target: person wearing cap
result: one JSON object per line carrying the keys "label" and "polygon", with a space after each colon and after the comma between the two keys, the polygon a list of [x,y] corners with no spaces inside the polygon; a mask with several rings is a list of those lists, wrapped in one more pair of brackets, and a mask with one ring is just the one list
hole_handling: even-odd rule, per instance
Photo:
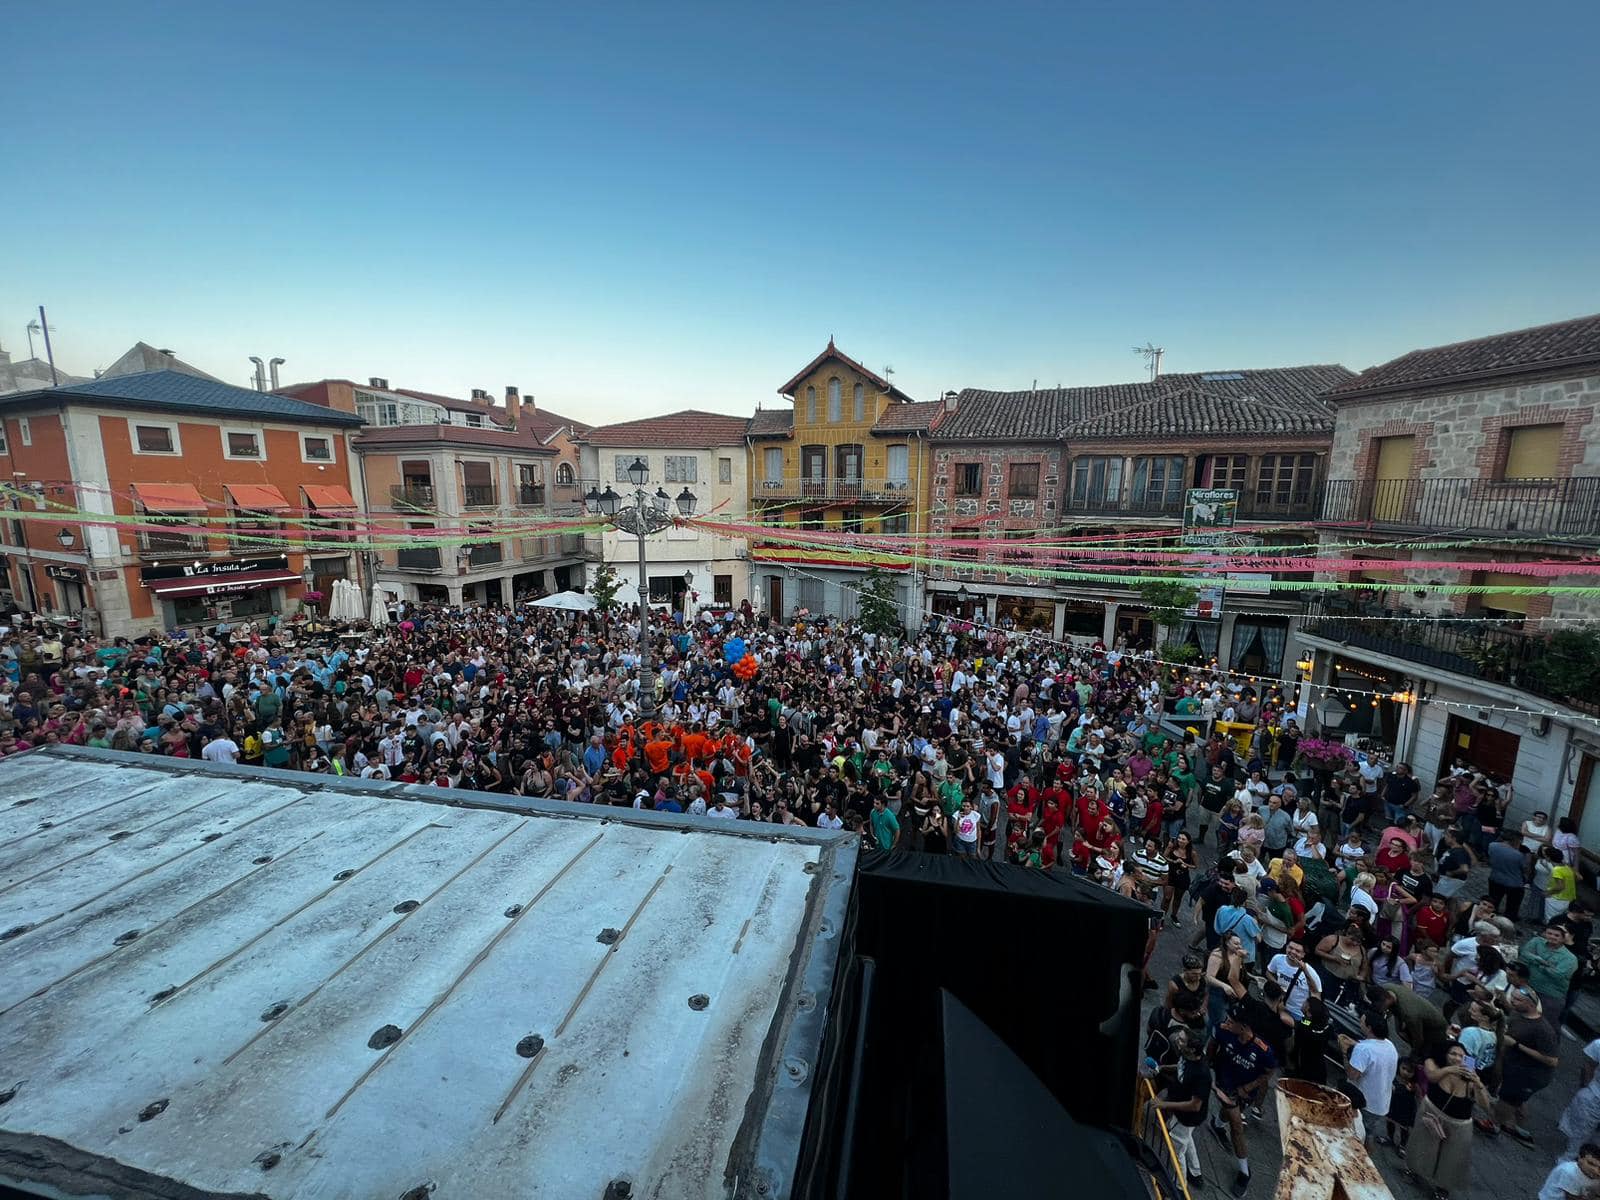
{"label": "person wearing cap", "polygon": [[1237,1174],[1229,1190],[1235,1198],[1244,1196],[1250,1185],[1250,1167],[1244,1135],[1243,1109],[1246,1104],[1258,1103],[1277,1064],[1269,1044],[1255,1035],[1246,1005],[1233,1004],[1211,1045],[1211,1059],[1214,1077],[1213,1093],[1226,1124],[1214,1119],[1209,1126],[1220,1144],[1235,1156]]}

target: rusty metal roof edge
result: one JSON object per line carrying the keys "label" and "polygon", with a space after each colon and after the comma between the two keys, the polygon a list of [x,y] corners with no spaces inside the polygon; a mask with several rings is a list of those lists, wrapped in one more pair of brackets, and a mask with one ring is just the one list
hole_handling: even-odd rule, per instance
{"label": "rusty metal roof edge", "polygon": [[615,806],[510,796],[467,789],[442,789],[431,786],[330,775],[317,775],[274,768],[218,763],[75,746],[43,746],[8,757],[5,762],[26,762],[40,756],[104,763],[111,766],[161,771],[176,775],[230,776],[267,782],[303,790],[387,795],[395,799],[432,804],[445,808],[471,808],[525,815],[609,821],[649,828],[673,829],[763,840],[813,844],[823,847],[856,842],[853,832],[829,831],[806,826],[785,826],[723,820]]}

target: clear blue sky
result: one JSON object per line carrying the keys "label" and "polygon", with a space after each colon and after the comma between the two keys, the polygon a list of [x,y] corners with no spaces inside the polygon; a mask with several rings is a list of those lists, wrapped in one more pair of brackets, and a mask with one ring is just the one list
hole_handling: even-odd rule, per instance
{"label": "clear blue sky", "polygon": [[3,19],[5,253],[0,270],[0,344],[17,354],[34,305],[48,304],[61,366],[86,373],[142,338],[243,383],[251,354],[286,357],[285,380],[385,375],[397,384],[454,392],[516,384],[569,414],[602,421],[687,405],[747,413],[836,335],[840,346],[925,399],[949,387],[1093,383],[1142,377],[1132,346],[1154,339],[1173,371],[1338,361],[1358,369],[1404,350],[1600,310],[1600,140],[1594,60],[1600,5],[1588,0],[1303,4],[796,5],[379,3],[93,3],[7,5]]}

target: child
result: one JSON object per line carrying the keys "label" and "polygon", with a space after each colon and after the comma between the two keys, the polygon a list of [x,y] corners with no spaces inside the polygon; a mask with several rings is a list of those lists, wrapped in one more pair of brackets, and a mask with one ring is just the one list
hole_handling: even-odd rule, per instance
{"label": "child", "polygon": [[1381,1136],[1376,1139],[1380,1145],[1392,1146],[1403,1152],[1408,1143],[1411,1130],[1415,1122],[1418,1109],[1417,1098],[1417,1082],[1418,1060],[1414,1057],[1406,1057],[1399,1062],[1393,1084],[1389,1110],[1387,1116],[1387,1136]]}
{"label": "child", "polygon": [[1430,942],[1421,942],[1409,957],[1412,990],[1422,997],[1431,999],[1436,988],[1438,963],[1438,948]]}

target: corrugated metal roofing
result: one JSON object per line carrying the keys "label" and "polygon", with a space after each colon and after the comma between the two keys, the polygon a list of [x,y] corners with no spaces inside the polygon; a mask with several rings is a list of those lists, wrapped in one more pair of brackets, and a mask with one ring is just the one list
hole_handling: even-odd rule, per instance
{"label": "corrugated metal roofing", "polygon": [[791,1173],[815,1055],[854,853],[852,837],[531,801],[522,809],[452,806],[507,798],[70,750],[32,751],[0,762],[0,1082],[15,1089],[0,1119],[0,1158],[104,1194],[138,1176],[158,1181],[147,1194],[295,1197],[601,1197],[612,1180],[627,1179],[636,1197],[722,1197],[763,1169]]}

